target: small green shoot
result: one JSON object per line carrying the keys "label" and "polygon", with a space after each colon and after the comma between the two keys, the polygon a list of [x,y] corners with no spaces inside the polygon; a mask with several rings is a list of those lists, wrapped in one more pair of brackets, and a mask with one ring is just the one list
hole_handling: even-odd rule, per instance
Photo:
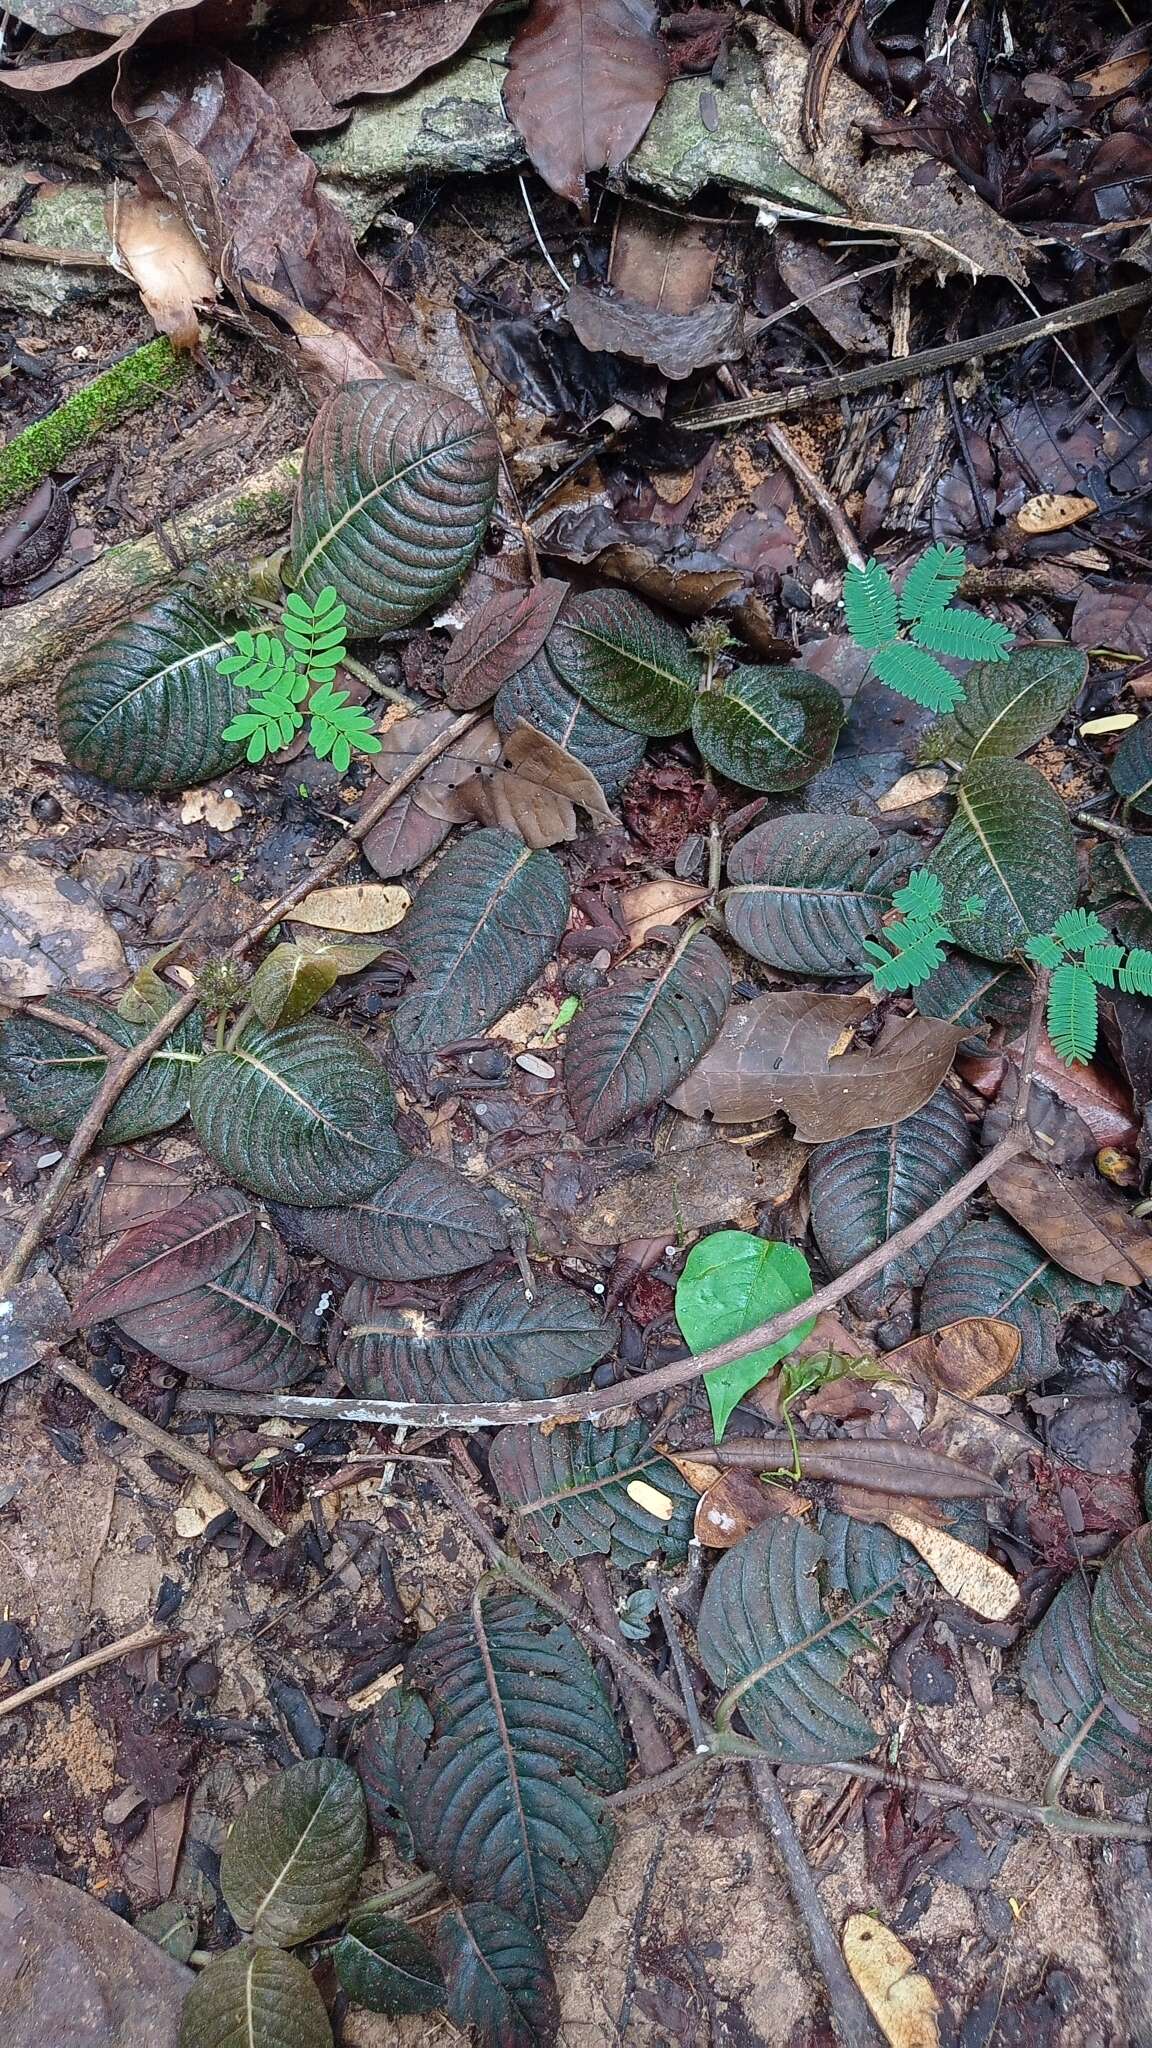
{"label": "small green shoot", "polygon": [[353,751],[371,754],[380,751],[381,743],[373,731],[371,713],[348,703],[348,692],[333,687],[340,664],[344,659],[346,607],[330,585],[310,604],[296,592],[289,593],[281,613],[280,634],[243,630],[234,635],[231,652],[218,663],[219,672],[230,678],[234,686],[249,693],[248,709],[232,720],[222,735],[226,740],[247,740],[246,758],[254,764],[291,743],[309,717],[308,741],[317,759],[330,758],[341,774],[349,768]]}
{"label": "small green shoot", "polygon": [[1006,661],[1014,639],[1006,627],[953,603],[966,566],[963,550],[935,544],[912,567],[898,596],[887,570],[873,558],[863,569],[850,568],[845,576],[844,601],[847,624],[856,646],[872,654],[874,674],[887,686],[934,712],[950,712],[964,699],[964,687],[936,657],[939,653],[971,662]]}
{"label": "small green shoot", "polygon": [[[795,1247],[739,1231],[720,1231],[697,1243],[690,1252],[677,1286],[674,1311],[683,1337],[695,1354],[752,1330],[776,1313],[805,1301],[813,1292],[810,1269],[804,1255]],[[716,1438],[720,1442],[730,1415],[743,1397],[812,1330],[813,1324],[807,1321],[785,1337],[704,1375]]]}
{"label": "small green shoot", "polygon": [[915,988],[944,963],[943,945],[954,942],[954,934],[943,921],[943,888],[938,878],[927,869],[913,871],[907,883],[893,894],[893,906],[901,915],[901,922],[885,930],[885,943],[872,939],[863,940],[864,948],[877,964],[873,971],[874,986],[885,992]]}

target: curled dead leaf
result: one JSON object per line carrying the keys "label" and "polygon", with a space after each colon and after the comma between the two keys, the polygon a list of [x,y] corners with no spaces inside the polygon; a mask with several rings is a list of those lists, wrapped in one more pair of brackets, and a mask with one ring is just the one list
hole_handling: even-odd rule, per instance
{"label": "curled dead leaf", "polygon": [[106,208],[118,265],[137,283],[144,304],[158,331],[168,336],[176,349],[193,350],[200,344],[199,310],[208,310],[215,302],[215,274],[190,228],[171,202],[158,193],[151,195],[134,194]]}
{"label": "curled dead leaf", "polygon": [[1095,513],[1099,509],[1094,499],[1082,495],[1045,492],[1029,498],[1021,507],[1016,516],[1017,524],[1022,532],[1031,535],[1041,535],[1060,531]]}
{"label": "curled dead leaf", "polygon": [[914,1955],[891,1930],[870,1914],[854,1914],[846,1921],[842,1938],[845,1962],[890,2048],[938,2048],[939,2032],[936,2016],[941,2009],[928,1979],[916,1971]]}
{"label": "curled dead leaf", "polygon": [[715,1549],[730,1549],[755,1527],[779,1515],[803,1516],[807,1511],[807,1504],[799,1495],[779,1486],[765,1486],[749,1471],[737,1468],[720,1474],[706,1490],[698,1501],[694,1522],[694,1538],[703,1546]]}
{"label": "curled dead leaf", "polygon": [[499,762],[492,768],[481,768],[454,790],[451,799],[462,815],[519,835],[530,848],[538,849],[573,840],[577,835],[576,806],[585,811],[597,824],[611,821],[612,815],[602,789],[593,772],[550,737],[520,720],[505,739]]}

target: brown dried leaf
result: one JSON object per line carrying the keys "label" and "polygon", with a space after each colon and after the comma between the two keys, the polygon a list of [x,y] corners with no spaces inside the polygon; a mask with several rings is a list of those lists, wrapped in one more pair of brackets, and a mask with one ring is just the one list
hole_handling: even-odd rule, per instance
{"label": "brown dried leaf", "polygon": [[[373,869],[383,880],[408,872],[429,857],[447,836],[453,818],[442,802],[457,785],[473,774],[478,764],[493,763],[499,756],[502,741],[493,720],[485,719],[428,768],[418,783],[393,804],[363,841],[362,851]],[[375,770],[386,782],[395,780],[453,720],[454,714],[439,708],[385,726],[380,730],[381,751],[372,758]],[[364,799],[367,806],[379,792],[371,789]]]}
{"label": "brown dried leaf", "polygon": [[161,195],[147,196],[136,194],[105,209],[115,238],[116,254],[140,290],[143,303],[159,333],[168,335],[176,349],[194,350],[201,340],[197,311],[210,308],[215,302],[215,276],[199,244],[181,215]]}
{"label": "brown dried leaf", "polygon": [[410,906],[411,898],[408,890],[400,886],[359,883],[315,890],[291,910],[291,920],[329,931],[354,934],[385,932],[400,923]]}
{"label": "brown dried leaf", "polygon": [[1087,648],[1103,648],[1145,656],[1152,638],[1152,581],[1135,579],[1131,582],[1086,584],[1077,599],[1070,632],[1073,644]]}
{"label": "brown dried leaf", "polygon": [[1004,1378],[1015,1367],[1021,1347],[1021,1334],[1013,1324],[993,1317],[967,1317],[929,1333],[923,1333],[885,1355],[884,1370],[895,1379],[910,1382],[927,1392],[942,1390],[965,1400],[973,1400]]}
{"label": "brown dried leaf", "polygon": [[1016,515],[1017,524],[1022,532],[1031,535],[1040,535],[1060,531],[1095,513],[1099,509],[1094,498],[1079,495],[1043,492],[1027,500]]}
{"label": "brown dried leaf", "polygon": [[642,137],[670,79],[670,65],[650,0],[536,0],[511,46],[504,96],[507,112],[522,136],[535,168],[553,190],[582,208],[587,200],[586,173],[602,169],[616,170]]}
{"label": "brown dried leaf", "polygon": [[694,1523],[694,1539],[703,1546],[715,1549],[730,1549],[753,1529],[765,1521],[783,1514],[799,1517],[807,1513],[807,1504],[799,1495],[782,1487],[766,1487],[748,1471],[737,1468],[722,1474],[711,1483],[698,1501]]}
{"label": "brown dried leaf", "polygon": [[803,1142],[819,1143],[896,1123],[920,1109],[943,1081],[964,1030],[922,1017],[889,1017],[874,1045],[865,1052],[844,1050],[869,1007],[865,996],[815,996],[800,991],[770,992],[731,1010],[716,1042],[668,1100],[691,1117],[710,1114],[719,1122],[752,1122],[783,1108]]}
{"label": "brown dried leaf", "polygon": [[588,1244],[617,1246],[640,1238],[665,1234],[670,1241],[686,1244],[696,1233],[736,1220],[752,1209],[758,1198],[757,1171],[743,1149],[720,1141],[664,1155],[647,1171],[629,1173],[601,1192],[587,1207],[581,1207],[575,1219],[579,1234]]}
{"label": "brown dried leaf", "polygon": [[901,1510],[890,1511],[884,1518],[891,1531],[914,1547],[949,1594],[986,1620],[1004,1620],[1018,1604],[1019,1589],[1011,1574],[989,1557],[947,1532]]}
{"label": "brown dried leaf", "polygon": [[864,307],[862,285],[853,285],[845,274],[845,268],[811,236],[790,235],[781,224],[774,235],[772,246],[781,281],[797,300],[811,300],[810,315],[821,324],[839,347],[854,353],[888,353],[889,341],[885,327]]}
{"label": "brown dried leaf", "polygon": [[347,117],[348,103],[364,94],[381,95],[403,91],[428,71],[444,63],[459,51],[494,0],[436,0],[436,4],[379,8],[362,12],[349,10],[343,20],[315,29],[301,46],[279,54],[264,73],[262,82],[295,133],[319,134],[337,126]]}
{"label": "brown dried leaf", "polygon": [[133,4],[88,5],[85,0],[21,0],[16,8],[7,10],[43,36],[69,36],[76,30],[115,37],[96,51],[63,59],[52,59],[0,70],[0,83],[30,94],[63,89],[93,69],[128,51],[158,18],[197,7],[201,0],[133,0]]}
{"label": "brown dried leaf", "polygon": [[594,288],[578,284],[570,289],[562,311],[584,347],[595,352],[620,354],[655,366],[669,380],[685,379],[702,368],[738,360],[745,352],[743,313],[738,305],[716,298],[688,314],[659,310],[609,287]]}
{"label": "brown dried leaf", "polygon": [[1135,1287],[1152,1276],[1152,1237],[1143,1221],[1089,1180],[1064,1173],[1035,1158],[1022,1157],[1010,1161],[990,1179],[989,1188],[997,1203],[1067,1271],[1096,1285],[1110,1282]]}
{"label": "brown dried leaf", "polygon": [[538,849],[573,840],[577,836],[576,805],[583,809],[596,822],[611,822],[612,816],[601,786],[590,770],[557,742],[520,720],[505,739],[501,757],[494,768],[482,769],[456,789],[452,799],[465,816],[519,835],[531,849]]}
{"label": "brown dried leaf", "polygon": [[569,586],[560,579],[549,578],[527,589],[498,590],[468,618],[453,641],[444,662],[443,681],[445,701],[457,711],[472,710],[493,696],[507,679],[534,658],[547,638]]}
{"label": "brown dried leaf", "polygon": [[707,890],[694,884],[663,878],[638,885],[621,893],[619,901],[621,920],[628,935],[628,944],[624,958],[642,946],[652,931],[664,927],[672,927],[707,900]]}
{"label": "brown dried leaf", "polygon": [[703,221],[684,221],[640,205],[622,205],[615,229],[609,265],[609,283],[617,292],[650,308],[673,314],[690,314],[707,303],[723,236],[716,226]]}
{"label": "brown dried leaf", "polygon": [[[798,1436],[801,1470],[806,1479],[832,1482],[896,1496],[928,1500],[991,1497],[1005,1491],[996,1480],[942,1452],[892,1439],[843,1438],[818,1440]],[[787,1435],[758,1438],[726,1437],[720,1445],[708,1447],[705,1455],[719,1467],[740,1466],[766,1473],[793,1469],[793,1446]]]}
{"label": "brown dried leaf", "polygon": [[916,1972],[914,1956],[898,1937],[871,1914],[854,1914],[846,1922],[843,1935],[844,1956],[850,1971],[890,2048],[938,2048],[939,2032],[936,2016],[941,2009],[928,1979]]}

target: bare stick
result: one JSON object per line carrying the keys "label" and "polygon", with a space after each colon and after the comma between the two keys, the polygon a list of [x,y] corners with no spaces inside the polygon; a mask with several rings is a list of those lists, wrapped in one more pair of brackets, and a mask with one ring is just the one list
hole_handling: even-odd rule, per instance
{"label": "bare stick", "polygon": [[[655,1776],[672,1767],[674,1756],[656,1719],[653,1707],[645,1691],[634,1684],[626,1674],[620,1673],[618,1678],[621,1700],[627,1715],[641,1769],[645,1776]],[[578,1560],[576,1570],[587,1604],[600,1630],[627,1652],[627,1646],[619,1623],[603,1557],[592,1556]]]}
{"label": "bare stick", "polygon": [[857,538],[845,513],[817,474],[806,461],[783,427],[768,420],[762,428],[763,435],[790,471],[801,490],[816,506],[822,514],[849,565],[858,569],[864,569],[865,558]]}
{"label": "bare stick", "polygon": [[0,1699],[0,1718],[19,1711],[36,1700],[93,1671],[124,1656],[153,1647],[170,1639],[172,1631],[149,1624],[125,1637],[76,1659],[55,1672]]}
{"label": "bare stick", "polygon": [[812,1952],[828,1992],[833,2021],[844,2048],[877,2048],[880,2039],[866,2004],[849,1971],[818,1892],[811,1868],[770,1764],[754,1764],[749,1766],[749,1776],[758,1805],[780,1859],[792,1901],[806,1929]]}

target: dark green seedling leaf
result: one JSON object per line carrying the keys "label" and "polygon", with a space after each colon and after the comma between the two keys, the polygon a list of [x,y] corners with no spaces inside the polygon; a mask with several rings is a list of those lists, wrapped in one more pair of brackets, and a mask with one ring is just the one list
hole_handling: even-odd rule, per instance
{"label": "dark green seedling leaf", "polygon": [[1016,1369],[1000,1388],[1009,1392],[1045,1379],[1058,1369],[1055,1339],[1062,1318],[1075,1306],[1088,1303],[1107,1308],[1119,1307],[1124,1290],[1112,1285],[1095,1287],[1068,1274],[1051,1260],[1025,1233],[998,1217],[983,1223],[968,1223],[948,1244],[928,1271],[921,1299],[921,1330],[932,1331],[969,1316],[991,1316],[1011,1321],[1021,1332],[1022,1346]]}
{"label": "dark green seedling leaf", "polygon": [[889,1617],[902,1589],[891,1582],[903,1576],[907,1582],[925,1575],[925,1568],[914,1551],[882,1523],[867,1522],[833,1509],[821,1510],[817,1522],[825,1554],[825,1577],[828,1590],[846,1596],[848,1604],[855,1605],[871,1599],[877,1615]]}
{"label": "dark green seedling leaf", "polygon": [[674,1466],[652,1449],[646,1426],[638,1421],[613,1430],[582,1423],[559,1425],[549,1433],[511,1428],[500,1431],[491,1447],[490,1468],[505,1508],[520,1517],[523,1528],[557,1565],[588,1557],[604,1557],[621,1570],[629,1570],[659,1555],[672,1567],[683,1561],[692,1531],[697,1496]]}
{"label": "dark green seedling leaf", "polygon": [[344,1992],[357,2005],[395,2017],[432,2012],[444,2006],[446,1991],[444,1974],[432,1952],[420,1935],[403,1921],[368,1903],[352,1915],[333,1955],[336,1976]]}
{"label": "dark green seedling leaf", "polygon": [[698,932],[683,939],[657,977],[648,981],[629,974],[620,975],[610,987],[592,992],[568,1029],[565,1051],[565,1085],[578,1132],[587,1143],[606,1136],[673,1091],[716,1039],[731,999],[731,973],[722,950],[706,933]]}
{"label": "dark green seedling leaf", "polygon": [[1025,1026],[1030,1005],[1031,979],[1023,969],[1012,965],[997,965],[954,949],[944,963],[915,989],[914,1001],[920,1014],[970,1028],[974,1035],[984,1039],[994,1023],[1003,1024],[1009,1039]]}
{"label": "dark green seedling leaf", "polygon": [[1087,658],[1081,649],[1062,643],[1015,648],[1006,661],[977,662],[964,677],[964,697],[951,714],[932,722],[920,743],[919,758],[922,763],[949,761],[965,764],[971,759],[1016,756],[1029,750],[1059,723],[1082,688],[1087,672]]}
{"label": "dark green seedling leaf", "polygon": [[342,976],[364,971],[379,958],[383,948],[376,944],[348,942],[325,944],[284,943],[276,945],[260,964],[248,990],[248,999],[260,1022],[269,1030],[297,1022],[307,1014]]}
{"label": "dark green seedling leaf", "polygon": [[[15,1014],[0,1023],[0,1085],[10,1114],[32,1129],[66,1141],[72,1137],[103,1081],[107,1056],[74,1033],[37,1018]],[[169,1039],[130,1083],[105,1120],[100,1137],[105,1145],[127,1143],[167,1129],[188,1114],[190,1083],[200,1058],[201,1028],[195,1015],[178,1025]],[[152,1026],[132,1023],[107,1006],[90,999],[53,993],[47,1000],[52,1009],[73,1020],[90,1025],[124,1048],[136,1045]]]}
{"label": "dark green seedling leaf", "polygon": [[888,572],[875,558],[871,558],[863,570],[851,565],[845,574],[843,598],[847,625],[857,646],[865,650],[877,650],[891,643],[898,635],[900,614],[896,595]]}
{"label": "dark green seedling leaf", "polygon": [[177,1963],[187,1964],[199,1944],[200,1916],[198,1907],[184,1904],[173,1898],[137,1916],[135,1923],[137,1930],[145,1935]]}
{"label": "dark green seedling leaf", "polygon": [[726,925],[735,943],[755,958],[784,971],[804,975],[830,976],[869,971],[870,963],[861,941],[879,930],[894,887],[915,862],[914,844],[902,835],[887,842],[871,824],[856,818],[799,814],[774,819],[751,830],[730,849],[727,865],[730,885],[721,898]]}
{"label": "dark green seedling leaf", "polygon": [[1152,812],[1152,718],[1145,718],[1125,735],[1111,764],[1110,773],[1113,786],[1129,807],[1142,814]]}
{"label": "dark green seedling leaf", "polygon": [[546,644],[499,689],[492,711],[501,734],[506,738],[520,722],[528,723],[558,743],[593,772],[609,802],[617,796],[645,756],[646,737],[599,715],[562,681]]}
{"label": "dark green seedling leaf", "polygon": [[[1104,1694],[1091,1629],[1091,1592],[1081,1577],[1074,1576],[1064,1584],[1029,1637],[1020,1669],[1021,1683],[1041,1715],[1040,1739],[1051,1754],[1059,1755],[1069,1748],[1101,1703]],[[1081,1777],[1096,1778],[1119,1796],[1144,1791],[1152,1781],[1152,1728],[1127,1728],[1105,1707],[1077,1748],[1072,1768]]]}
{"label": "dark green seedling leaf", "polygon": [[436,1952],[447,1981],[447,2009],[454,2024],[463,2032],[469,2032],[480,2048],[551,2048],[558,2036],[560,2020],[559,1999],[547,1951],[535,1933],[512,1915],[486,1902],[452,1909],[441,1918],[436,1933]]}
{"label": "dark green seedling leaf", "polygon": [[423,1699],[400,1688],[392,1688],[380,1700],[361,1742],[358,1765],[372,1825],[377,1835],[391,1841],[404,1861],[414,1861],[415,1849],[397,1760],[400,1746],[410,1742],[417,1766],[434,1723]]}
{"label": "dark green seedling leaf", "polygon": [[1134,835],[1124,841],[1104,840],[1094,849],[1090,864],[1090,887],[1093,904],[1110,929],[1128,946],[1146,949],[1152,948],[1152,839],[1151,835]]}
{"label": "dark green seedling leaf", "polygon": [[232,1049],[208,1052],[194,1074],[190,1111],[202,1146],[227,1174],[266,1198],[317,1207],[366,1194],[377,1185],[390,1148],[395,1099],[385,1070],[356,1039],[338,1027],[310,1019],[270,1033],[257,1023],[248,1025]]}
{"label": "dark green seedling leaf", "polygon": [[437,1627],[421,1638],[407,1664],[404,1687],[422,1698],[433,1717],[433,1731],[418,1760],[410,1740],[398,1745],[397,1758],[405,1806],[419,1859],[455,1893],[477,1895],[516,1913],[535,1929],[559,1928],[582,1917],[608,1865],[616,1831],[602,1798],[622,1787],[627,1772],[624,1748],[601,1684],[583,1648],[569,1629],[522,1596],[497,1595]]}
{"label": "dark green seedling leaf", "polygon": [[325,1256],[349,1272],[374,1279],[394,1282],[448,1276],[482,1264],[509,1248],[507,1215],[482,1188],[434,1159],[422,1158],[407,1164],[397,1144],[397,1174],[360,1201],[323,1209],[291,1210],[273,1203],[271,1213],[291,1244]]}
{"label": "dark green seedling leaf", "polygon": [[[120,1330],[133,1343],[203,1383],[238,1392],[255,1392],[290,1387],[316,1369],[317,1353],[304,1345],[289,1322],[277,1312],[291,1276],[285,1247],[272,1230],[258,1223],[236,1260],[204,1274],[200,1284],[136,1306],[119,1305],[114,1316]],[[213,1199],[219,1207],[243,1202],[232,1189],[219,1189],[197,1200],[196,1207]]]}
{"label": "dark green seedling leaf", "polygon": [[469,834],[446,852],[420,887],[395,939],[413,969],[415,986],[393,1016],[393,1031],[398,1043],[407,1051],[425,1051],[482,1033],[525,994],[555,952],[567,922],[571,899],[564,870],[548,851],[530,852],[518,836],[494,828]]}
{"label": "dark green seedling leaf", "polygon": [[408,625],[442,599],[460,579],[480,549],[495,498],[500,456],[493,431],[472,408],[456,397],[409,380],[390,379],[347,384],[322,406],[306,443],[292,526],[291,573],[300,597],[315,605],[328,587],[338,588],[346,605],[346,631],[351,638],[376,637]]}
{"label": "dark green seedling leaf", "polygon": [[324,2003],[308,1970],[299,1960],[273,1947],[252,1948],[245,1945],[212,1957],[193,1985],[182,2010],[179,2048],[331,2048],[333,2039]]}
{"label": "dark green seedling leaf", "polygon": [[1007,961],[1031,935],[1049,930],[1059,916],[1074,906],[1078,889],[1074,834],[1064,805],[1037,769],[1011,760],[980,759],[970,764],[958,789],[956,815],[931,857],[930,869],[943,884],[945,917],[961,947],[984,958]]}
{"label": "dark green seedling leaf", "polygon": [[[694,1245],[676,1287],[675,1310],[680,1330],[694,1355],[751,1331],[768,1318],[807,1299],[812,1293],[811,1273],[805,1256],[795,1247],[765,1240],[744,1231],[721,1231]],[[815,1327],[809,1320],[776,1342],[704,1375],[717,1441],[722,1437],[729,1417],[742,1398]]]}
{"label": "dark green seedling leaf", "polygon": [[710,1679],[724,1692],[761,1670],[763,1674],[742,1694],[738,1713],[755,1739],[780,1761],[845,1760],[866,1754],[876,1746],[877,1733],[842,1687],[851,1657],[866,1639],[857,1625],[848,1624],[825,1633],[830,1618],[822,1603],[818,1574],[826,1554],[819,1534],[791,1516],[781,1516],[759,1526],[723,1555],[707,1585],[697,1627],[697,1646]]}
{"label": "dark green seedling leaf", "polygon": [[610,720],[651,737],[667,737],[688,729],[696,693],[705,671],[682,629],[664,620],[630,592],[614,589],[578,594],[569,600],[563,615],[545,642],[548,658],[563,682]]}
{"label": "dark green seedling leaf", "polygon": [[[965,573],[965,556],[962,548],[936,543],[925,551],[908,572],[901,589],[899,601],[899,617],[905,623],[914,622],[928,613],[943,610],[954,598]],[[877,566],[870,562],[869,571]]]}
{"label": "dark green seedling leaf", "polygon": [[234,1266],[248,1248],[256,1228],[256,1215],[244,1197],[230,1188],[213,1188],[123,1233],[85,1281],[73,1307],[77,1329],[187,1294]]}
{"label": "dark green seedling leaf", "polygon": [[[811,1221],[817,1243],[832,1276],[840,1275],[920,1215],[966,1171],[975,1157],[971,1133],[960,1102],[947,1088],[941,1088],[923,1108],[889,1129],[867,1131],[816,1148],[810,1162]],[[958,1210],[910,1251],[891,1263],[852,1297],[861,1312],[878,1313],[899,1288],[920,1286],[929,1267],[962,1224],[962,1212]]]}
{"label": "dark green seedling leaf", "polygon": [[57,694],[61,746],[71,765],[121,789],[184,789],[227,771],[243,760],[244,742],[223,739],[230,721],[247,708],[245,696],[217,668],[232,636],[193,590],[177,586],[169,595],[99,640],[66,675]]}
{"label": "dark green seedling leaf", "polygon": [[490,1282],[466,1295],[448,1320],[438,1327],[425,1309],[392,1305],[395,1290],[366,1280],[355,1280],[341,1304],[342,1334],[334,1334],[333,1359],[351,1392],[378,1398],[423,1402],[448,1402],[545,1397],[593,1368],[612,1347],[616,1332],[587,1294],[560,1282],[539,1282],[528,1300],[519,1276]]}
{"label": "dark green seedling leaf", "polygon": [[804,785],[831,760],[846,711],[838,690],[823,679],[799,669],[738,667],[722,683],[697,697],[692,716],[693,737],[704,759],[719,773],[747,788],[769,792],[792,790]]}
{"label": "dark green seedling leaf", "polygon": [[1103,1692],[1124,1713],[1152,1727],[1152,1524],[1146,1523],[1125,1536],[1107,1558],[1096,1579],[1091,1601],[1091,1630]]}
{"label": "dark green seedling leaf", "polygon": [[346,1911],[358,1885],[367,1845],[367,1812],[361,1783],[352,1767],[327,1756],[293,1765],[262,1784],[236,1820],[221,1856],[220,1879],[223,1897],[238,1926],[261,1942],[290,1947],[320,1934]]}

